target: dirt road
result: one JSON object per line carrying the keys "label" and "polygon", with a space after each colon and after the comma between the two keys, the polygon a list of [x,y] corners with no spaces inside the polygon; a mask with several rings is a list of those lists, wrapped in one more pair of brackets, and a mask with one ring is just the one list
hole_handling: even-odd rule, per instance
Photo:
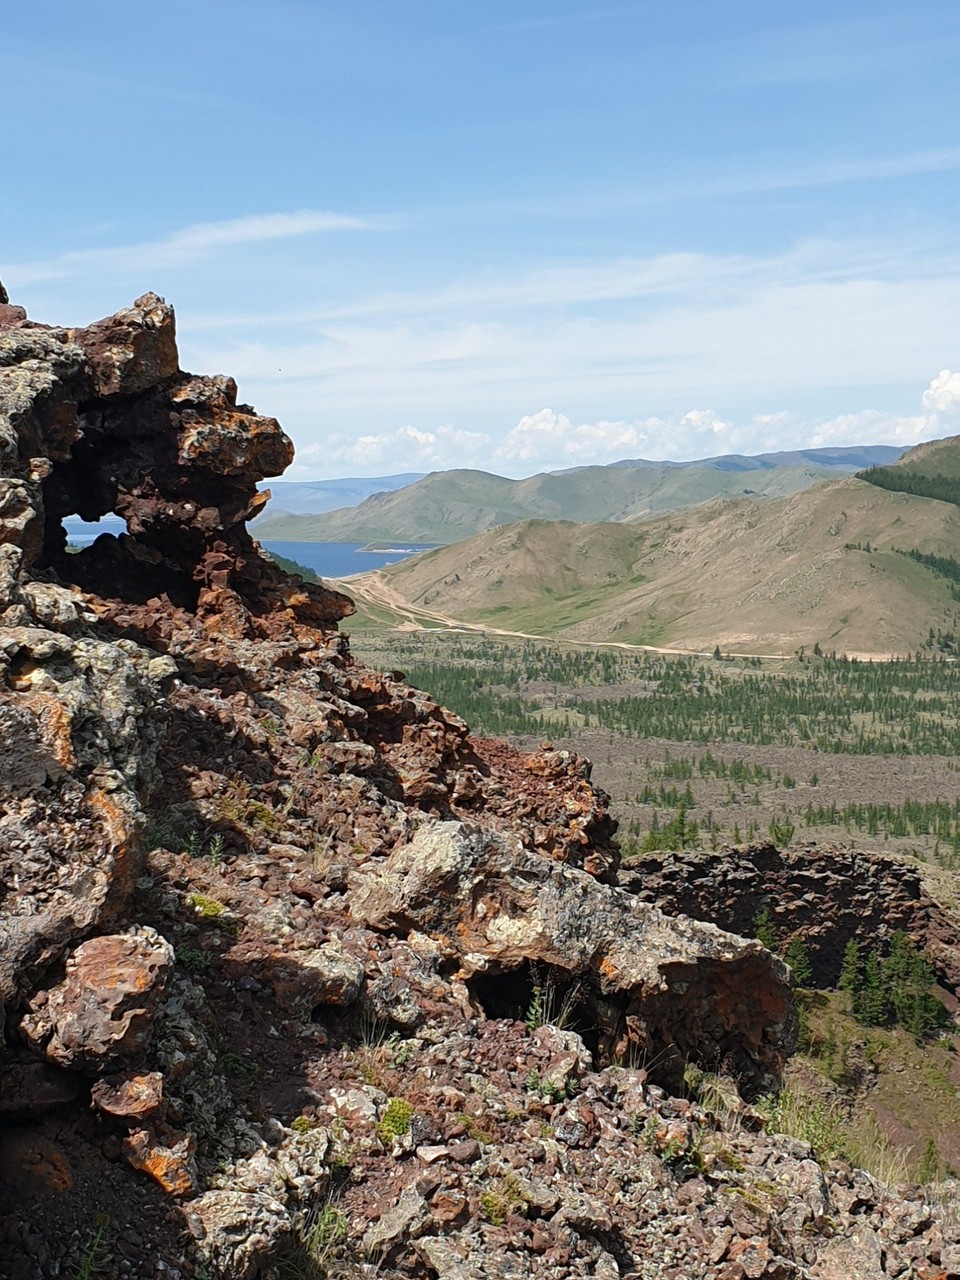
{"label": "dirt road", "polygon": [[[560,643],[583,648],[615,648],[620,650],[682,656],[711,657],[713,652],[635,644],[614,640],[591,641],[536,634],[502,628],[485,623],[475,623],[456,618],[420,605],[414,605],[399,594],[385,579],[381,571],[375,570],[331,581],[341,590],[372,606],[386,609],[401,619],[398,628],[405,631],[445,629],[552,643]],[[793,656],[782,653],[737,653],[737,657],[754,657],[770,661],[784,661]],[[867,661],[888,661],[892,655],[847,655]]]}

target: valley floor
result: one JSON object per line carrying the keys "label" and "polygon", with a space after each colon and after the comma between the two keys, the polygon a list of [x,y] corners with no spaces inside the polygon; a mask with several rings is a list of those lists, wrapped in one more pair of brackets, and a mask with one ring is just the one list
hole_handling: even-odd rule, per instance
{"label": "valley floor", "polygon": [[[610,794],[625,857],[659,849],[714,849],[749,842],[837,849],[843,847],[909,859],[947,905],[960,903],[960,762],[948,745],[958,707],[954,687],[960,676],[948,663],[925,663],[868,668],[852,662],[813,674],[809,661],[783,660],[758,666],[756,661],[682,658],[645,667],[610,645],[577,656],[570,646],[506,636],[375,628],[363,617],[352,638],[352,649],[373,665],[401,666],[409,679],[465,717],[475,731],[503,735],[528,749],[544,737],[593,761],[593,780]],[[960,1170],[960,1073],[955,1036],[919,1048],[903,1030],[866,1029],[854,1020],[841,993],[811,993],[806,1039],[790,1070],[787,1097],[798,1132],[868,1168],[899,1181]],[[748,681],[759,718],[722,718],[723,707]],[[861,699],[866,670],[874,676],[876,706],[851,713],[849,704]],[[804,690],[801,715],[778,705],[787,688]],[[648,736],[625,709],[639,707],[661,731]],[[815,723],[819,747],[802,740],[804,714]],[[908,682],[915,681],[909,697],[897,704]],[[677,726],[675,739],[661,733],[669,724]],[[931,723],[945,736],[928,736]]]}

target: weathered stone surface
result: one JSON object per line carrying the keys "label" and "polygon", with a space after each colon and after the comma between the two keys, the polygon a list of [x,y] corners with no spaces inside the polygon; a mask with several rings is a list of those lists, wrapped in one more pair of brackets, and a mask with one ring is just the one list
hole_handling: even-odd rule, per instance
{"label": "weathered stone surface", "polygon": [[0,303],[0,327],[17,327],[25,321],[27,317],[25,309],[19,306],[11,306],[6,304]]}
{"label": "weathered stone surface", "polygon": [[168,1194],[175,1197],[186,1197],[197,1191],[197,1172],[195,1160],[196,1140],[194,1135],[164,1128],[159,1134],[151,1128],[132,1131],[123,1141],[123,1153],[129,1163],[136,1169],[150,1176]]}
{"label": "weathered stone surface", "polygon": [[293,1232],[293,1223],[285,1205],[266,1189],[260,1192],[245,1192],[225,1190],[208,1191],[190,1205],[190,1220],[202,1252],[207,1261],[217,1269],[217,1274],[241,1280],[253,1280],[263,1272],[264,1266],[279,1255],[290,1242]]}
{"label": "weathered stone surface", "polygon": [[140,1123],[156,1115],[163,1105],[163,1075],[155,1071],[142,1074],[112,1076],[96,1081],[91,1089],[91,1102],[99,1111],[128,1123]]}
{"label": "weathered stone surface", "polygon": [[796,934],[803,934],[817,985],[832,986],[837,982],[845,946],[850,938],[869,946],[901,929],[931,956],[941,980],[955,992],[960,992],[960,918],[933,898],[924,881],[933,873],[905,860],[842,847],[813,845],[780,851],[770,844],[711,850],[666,851],[636,856],[620,870],[619,883],[643,901],[655,903],[671,914],[683,913],[738,933],[752,933],[752,922],[763,907],[769,908],[784,946]]}
{"label": "weathered stone surface", "polygon": [[384,1212],[376,1223],[370,1227],[363,1237],[362,1246],[368,1255],[386,1251],[400,1240],[412,1240],[419,1234],[427,1219],[427,1205],[416,1187],[409,1187],[402,1192],[396,1204]]}
{"label": "weathered stone surface", "polygon": [[668,916],[621,891],[604,886],[582,871],[535,857],[501,836],[457,823],[424,824],[410,843],[397,848],[384,863],[368,864],[358,873],[350,901],[353,917],[376,928],[419,929],[440,937],[458,954],[465,974],[507,974],[531,962],[588,983],[598,998],[626,997],[617,1017],[606,1030],[608,1053],[628,1048],[658,1056],[664,1077],[680,1072],[689,1060],[726,1065],[755,1088],[771,1086],[792,1043],[793,1019],[787,968],[756,942],[723,933],[713,925]]}
{"label": "weathered stone surface", "polygon": [[305,956],[302,961],[312,993],[315,1005],[323,1004],[344,1007],[354,1003],[358,996],[364,980],[364,966],[354,957],[345,952],[339,943],[331,942]]}
{"label": "weathered stone surface", "polygon": [[67,960],[65,978],[54,988],[38,993],[29,1004],[30,1011],[21,1022],[21,1031],[29,1043],[41,1049],[51,1061],[99,1075],[111,1069],[116,1062],[137,1059],[149,1044],[153,1012],[173,964],[173,948],[151,928],[145,927],[122,934],[97,937],[79,946]]}
{"label": "weathered stone surface", "polygon": [[155,294],[148,293],[123,310],[86,328],[70,331],[70,338],[80,346],[87,358],[95,378],[96,391],[99,396],[130,395],[147,390],[177,373],[179,368],[173,308]]}

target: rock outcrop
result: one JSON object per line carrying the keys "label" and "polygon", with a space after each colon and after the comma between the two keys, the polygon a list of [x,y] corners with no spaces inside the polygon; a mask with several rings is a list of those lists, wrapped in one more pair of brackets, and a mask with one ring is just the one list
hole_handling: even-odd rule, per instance
{"label": "rock outcrop", "polygon": [[603,1060],[656,1060],[660,1079],[682,1090],[684,1069],[692,1060],[733,1075],[754,1092],[771,1092],[794,1041],[786,968],[761,945],[684,917],[672,918],[619,890],[604,887],[582,871],[535,857],[516,842],[453,822],[422,826],[410,842],[394,850],[383,867],[360,868],[351,896],[351,914],[375,928],[407,933],[413,929],[444,940],[468,986],[473,981],[483,1003],[522,1016],[530,1000],[529,982],[515,982],[533,966],[561,999],[576,986],[576,1015],[597,1033],[596,1049]]}
{"label": "rock outcrop", "polygon": [[[923,1199],[899,1200],[851,1169],[823,1170],[809,1148],[759,1132],[759,1115],[738,1099],[730,1118],[668,1095],[687,1060],[730,1073],[748,1095],[772,1086],[792,1035],[787,971],[757,944],[659,910],[616,888],[615,826],[582,758],[546,747],[530,753],[471,737],[465,725],[395,674],[372,673],[356,663],[337,624],[353,610],[346,596],[283,574],[246,528],[266,500],[257,483],[287,466],[293,449],[276,422],[239,403],[232,380],[180,371],[172,310],[154,294],[84,330],[35,324],[0,291],[0,1083],[0,1278],[13,1280],[69,1275],[229,1279],[341,1272],[467,1280],[476,1276],[815,1277],[947,1274],[957,1242]],[[61,521],[120,514],[127,531],[72,550]]]}
{"label": "rock outcrop", "polygon": [[845,946],[851,937],[864,947],[873,947],[901,929],[932,958],[940,981],[954,993],[960,993],[960,916],[938,900],[928,883],[936,873],[904,860],[843,847],[811,845],[781,851],[770,845],[745,846],[718,851],[692,850],[638,855],[622,867],[618,882],[642,901],[656,903],[669,914],[685,914],[737,933],[751,934],[756,914],[767,907],[783,945],[795,936],[803,938],[809,953],[815,984],[825,987],[836,986]]}

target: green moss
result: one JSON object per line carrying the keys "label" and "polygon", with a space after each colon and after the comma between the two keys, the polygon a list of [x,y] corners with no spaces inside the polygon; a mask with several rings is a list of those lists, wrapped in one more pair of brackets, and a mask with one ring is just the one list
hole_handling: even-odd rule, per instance
{"label": "green moss", "polygon": [[389,1146],[398,1138],[409,1132],[411,1122],[415,1112],[413,1106],[404,1099],[393,1097],[389,1099],[383,1114],[376,1126],[376,1134],[385,1146]]}
{"label": "green moss", "polygon": [[220,918],[226,913],[225,905],[215,899],[199,892],[190,894],[190,900],[195,909],[204,919],[213,920]]}

